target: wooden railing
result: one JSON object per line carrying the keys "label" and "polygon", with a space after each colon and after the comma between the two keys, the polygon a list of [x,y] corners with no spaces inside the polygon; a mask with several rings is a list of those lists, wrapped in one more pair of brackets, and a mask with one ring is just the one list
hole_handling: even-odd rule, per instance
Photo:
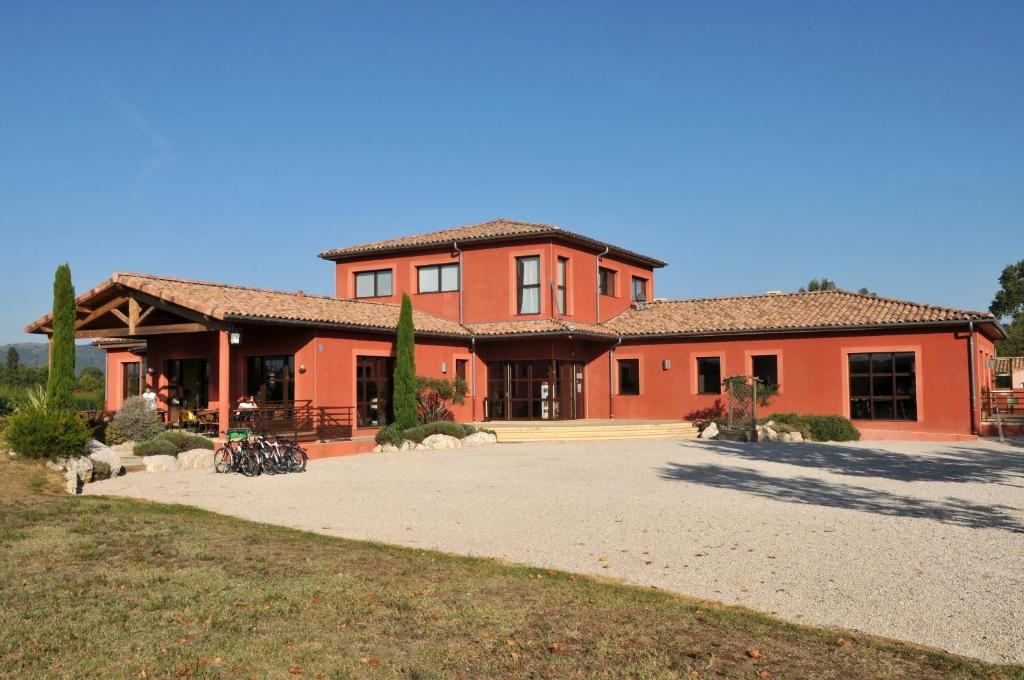
{"label": "wooden railing", "polygon": [[983,395],[982,405],[983,417],[987,419],[994,419],[997,414],[1004,417],[1024,416],[1024,389],[1015,389],[1013,390],[993,390]]}
{"label": "wooden railing", "polygon": [[299,441],[305,441],[335,439],[351,439],[353,430],[353,406],[312,406],[310,402],[292,404],[269,404],[253,409],[232,409],[230,416],[228,428],[246,428],[258,432],[264,432],[289,436]]}

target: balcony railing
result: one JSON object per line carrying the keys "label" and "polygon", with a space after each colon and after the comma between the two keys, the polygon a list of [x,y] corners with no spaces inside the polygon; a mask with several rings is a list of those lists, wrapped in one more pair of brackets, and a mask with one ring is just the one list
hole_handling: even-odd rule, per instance
{"label": "balcony railing", "polygon": [[228,428],[247,428],[255,431],[289,436],[300,441],[339,439],[351,439],[353,430],[353,406],[313,406],[308,402],[297,402],[293,404],[268,404],[252,409],[233,409],[230,414]]}
{"label": "balcony railing", "polygon": [[993,390],[983,394],[982,405],[984,419],[995,419],[997,415],[1004,417],[1024,417],[1024,389],[1015,389],[1013,390]]}

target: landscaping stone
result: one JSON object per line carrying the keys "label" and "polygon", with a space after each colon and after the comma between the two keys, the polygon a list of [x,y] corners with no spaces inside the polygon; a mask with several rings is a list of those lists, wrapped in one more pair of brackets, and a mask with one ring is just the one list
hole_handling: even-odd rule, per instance
{"label": "landscaping stone", "polygon": [[394,452],[399,450],[399,448],[391,444],[385,444],[381,445],[377,445],[373,448],[373,452]]}
{"label": "landscaping stone", "polygon": [[111,449],[123,455],[133,455],[134,451],[135,441],[127,441],[122,443],[111,445]]}
{"label": "landscaping stone", "polygon": [[461,440],[453,436],[441,434],[434,434],[425,438],[422,443],[427,449],[436,450],[445,449],[460,448],[462,444]]}
{"label": "landscaping stone", "polygon": [[498,441],[496,435],[486,432],[474,432],[461,440],[463,447],[471,447],[494,444]]}
{"label": "landscaping stone", "polygon": [[89,445],[89,452],[88,457],[95,465],[98,461],[110,467],[111,475],[118,476],[125,473],[121,460],[121,455],[110,447],[108,447],[97,441],[93,440]]}
{"label": "landscaping stone", "polygon": [[65,489],[68,493],[79,494],[83,485],[92,481],[93,477],[93,462],[88,458],[82,456],[78,457],[63,458],[48,462],[46,467],[64,473]]}
{"label": "landscaping stone", "polygon": [[114,473],[110,465],[101,460],[93,460],[92,480],[95,481],[110,479]]}
{"label": "landscaping stone", "polygon": [[715,422],[711,422],[700,434],[700,438],[705,439],[713,439],[718,436],[719,432],[719,428]]}
{"label": "landscaping stone", "polygon": [[765,441],[774,442],[779,440],[779,434],[777,431],[766,425],[761,425],[757,427],[757,434],[758,432],[757,441]]}
{"label": "landscaping stone", "polygon": [[804,441],[802,434],[799,432],[790,432],[786,433],[780,433],[780,441],[790,443],[796,443]]}
{"label": "landscaping stone", "polygon": [[143,464],[145,467],[146,472],[161,472],[176,471],[180,469],[178,461],[175,456],[165,455],[155,455],[142,457]]}
{"label": "landscaping stone", "polygon": [[177,454],[177,461],[180,469],[186,470],[201,469],[212,469],[214,466],[214,456],[212,450],[201,448],[197,448]]}

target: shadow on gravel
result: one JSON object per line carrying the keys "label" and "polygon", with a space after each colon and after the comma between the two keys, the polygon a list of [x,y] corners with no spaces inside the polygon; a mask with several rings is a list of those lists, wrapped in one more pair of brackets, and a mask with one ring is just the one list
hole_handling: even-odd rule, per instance
{"label": "shadow on gravel", "polygon": [[669,462],[666,467],[659,468],[658,473],[662,479],[688,482],[719,488],[731,489],[779,501],[848,509],[891,516],[922,518],[964,527],[999,529],[1015,533],[1024,533],[1024,526],[1011,514],[1015,509],[1009,506],[977,504],[954,498],[937,501],[902,496],[864,487],[831,483],[810,477],[774,477],[752,469],[710,464],[687,465]]}
{"label": "shadow on gravel", "polygon": [[907,482],[919,481],[973,483],[997,483],[1024,488],[1024,452],[954,446],[949,446],[927,454],[899,453],[878,449],[831,444],[739,443],[711,440],[697,442],[700,446],[724,455],[751,460],[768,461],[818,469],[837,474],[862,477],[877,477]]}

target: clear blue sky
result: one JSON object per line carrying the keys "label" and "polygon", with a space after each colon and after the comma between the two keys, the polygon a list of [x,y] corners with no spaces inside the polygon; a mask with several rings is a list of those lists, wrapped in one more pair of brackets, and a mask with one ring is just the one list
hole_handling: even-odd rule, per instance
{"label": "clear blue sky", "polygon": [[333,267],[315,256],[321,249],[503,216],[558,224],[670,261],[658,275],[658,295],[681,297],[791,290],[823,274],[845,287],[951,306],[987,309],[1001,268],[1024,254],[1024,2],[819,2],[809,2],[268,3],[5,3],[0,11],[0,227],[2,242],[0,342],[23,340],[22,326],[47,311],[54,266],[68,259],[80,292],[121,269],[330,293]]}

